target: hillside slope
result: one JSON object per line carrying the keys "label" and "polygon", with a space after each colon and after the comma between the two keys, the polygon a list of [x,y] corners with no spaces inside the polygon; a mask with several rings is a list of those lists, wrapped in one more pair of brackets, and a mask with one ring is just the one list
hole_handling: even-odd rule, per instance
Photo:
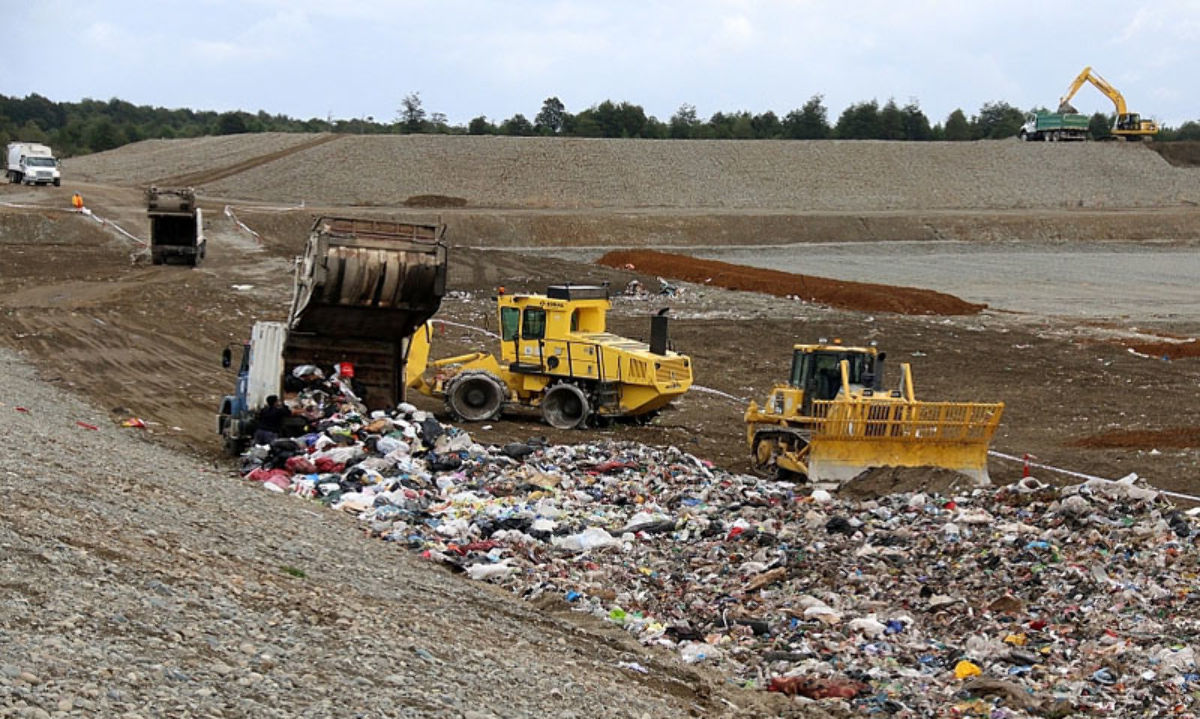
{"label": "hillside slope", "polygon": [[[273,134],[142,142],[104,153],[66,161],[67,175],[90,181],[141,184],[175,176],[217,177],[200,188],[206,195],[272,202],[398,207],[413,197],[439,196],[449,204],[478,208],[558,209],[681,209],[718,211],[855,212],[1174,207],[1200,205],[1200,169],[1171,166],[1158,154],[1140,145],[1116,143],[1021,143],[1015,140],[956,143],[849,141],[680,141],[452,136],[344,136],[337,142],[313,144],[321,136]],[[220,170],[245,162],[245,170],[228,176]]]}

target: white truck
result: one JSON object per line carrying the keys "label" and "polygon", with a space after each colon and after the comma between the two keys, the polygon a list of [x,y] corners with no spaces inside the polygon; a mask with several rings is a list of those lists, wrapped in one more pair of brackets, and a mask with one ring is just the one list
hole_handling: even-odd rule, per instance
{"label": "white truck", "polygon": [[54,157],[50,146],[38,143],[12,142],[6,146],[6,176],[10,183],[27,184],[46,184],[61,185],[61,175],[58,160]]}

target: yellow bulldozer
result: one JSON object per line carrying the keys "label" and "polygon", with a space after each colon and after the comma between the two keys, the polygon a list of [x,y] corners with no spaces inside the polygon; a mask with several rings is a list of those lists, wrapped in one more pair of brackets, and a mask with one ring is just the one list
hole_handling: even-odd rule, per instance
{"label": "yellow bulldozer", "polygon": [[901,383],[897,389],[883,389],[883,364],[886,355],[874,346],[847,346],[821,339],[818,344],[795,344],[788,383],[775,385],[762,408],[752,401],[745,414],[747,437],[755,467],[783,478],[804,479],[814,483],[839,485],[875,467],[934,467],[951,469],[968,476],[980,484],[988,484],[987,449],[1001,419],[1004,403],[925,402],[916,400],[910,365],[903,363]]}
{"label": "yellow bulldozer", "polygon": [[611,305],[607,287],[588,285],[554,285],[544,294],[500,294],[496,297],[500,335],[500,356],[479,352],[429,361],[435,322],[429,322],[411,339],[407,363],[407,385],[423,394],[444,399],[451,414],[464,421],[492,420],[507,410],[523,408],[539,411],[546,424],[562,429],[573,429],[604,420],[625,417],[646,420],[692,386],[691,359],[668,349],[668,323],[665,310],[652,317],[649,344],[607,333],[606,318]]}

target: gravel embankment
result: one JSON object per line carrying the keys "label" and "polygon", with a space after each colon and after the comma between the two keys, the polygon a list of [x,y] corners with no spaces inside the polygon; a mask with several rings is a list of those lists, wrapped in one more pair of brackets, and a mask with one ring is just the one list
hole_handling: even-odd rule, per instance
{"label": "gravel embankment", "polygon": [[64,177],[66,181],[107,182],[139,186],[149,185],[162,178],[215,169],[235,164],[256,156],[270,154],[311,141],[321,135],[292,133],[262,133],[256,134],[213,136],[173,140],[164,139],[148,140],[120,147],[112,150],[64,160]]}
{"label": "gravel embankment", "polygon": [[[1022,143],[1016,140],[960,143],[921,143],[862,141],[683,141],[439,136],[347,136],[327,144],[302,150],[203,186],[206,195],[273,202],[395,206],[414,196],[437,195],[465,200],[469,207],[544,209],[632,208],[699,211],[764,210],[787,212],[849,212],[1176,207],[1200,203],[1200,169],[1172,167],[1156,153],[1140,145],[1116,143]],[[98,180],[122,183],[226,166],[312,139],[313,135],[257,135],[144,143],[68,162],[67,173]]]}
{"label": "gravel embankment", "polygon": [[[710,694],[730,691],[662,654],[647,654],[616,628],[586,628],[549,609],[534,607],[490,586],[468,582],[422,562],[402,548],[364,537],[352,518],[230,478],[220,469],[149,443],[135,430],[112,425],[106,413],[36,379],[32,369],[9,351],[0,351],[4,387],[0,400],[0,504],[0,567],[0,717],[102,716],[107,717],[426,717],[660,717],[729,713],[731,705]],[[745,704],[765,700],[767,695],[725,695]],[[624,660],[650,668],[647,675],[618,667]]]}

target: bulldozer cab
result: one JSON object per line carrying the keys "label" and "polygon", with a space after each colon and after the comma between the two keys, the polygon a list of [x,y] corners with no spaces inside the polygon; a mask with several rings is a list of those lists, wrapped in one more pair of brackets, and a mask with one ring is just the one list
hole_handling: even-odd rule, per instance
{"label": "bulldozer cab", "polygon": [[876,390],[882,374],[876,370],[884,357],[873,347],[845,347],[822,344],[816,345],[795,345],[789,384],[803,392],[800,414],[807,416],[811,415],[813,400],[834,400],[842,389],[841,362],[847,362],[849,383],[853,387]]}

